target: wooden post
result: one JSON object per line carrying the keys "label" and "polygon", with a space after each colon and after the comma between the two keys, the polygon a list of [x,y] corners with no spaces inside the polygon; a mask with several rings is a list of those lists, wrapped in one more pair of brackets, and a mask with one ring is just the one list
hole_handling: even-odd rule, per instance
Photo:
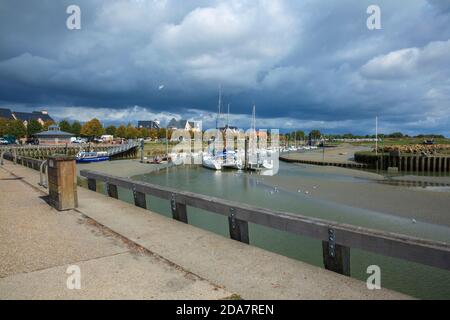
{"label": "wooden post", "polygon": [[188,223],[187,208],[185,204],[178,203],[177,204],[176,199],[174,194],[172,194],[170,202],[172,214],[173,219],[181,222]]}
{"label": "wooden post", "polygon": [[108,194],[108,196],[113,198],[118,199],[118,193],[117,186],[112,184],[106,183],[107,190]]}
{"label": "wooden post", "polygon": [[229,228],[230,238],[234,240],[249,244],[249,240],[248,223],[247,221],[243,221],[235,218],[235,209],[231,208],[230,211],[230,216],[228,217],[229,223]]}
{"label": "wooden post", "polygon": [[78,205],[76,178],[76,165],[74,157],[68,157],[64,155],[55,155],[48,158],[48,179],[50,204],[59,211],[75,209]]}
{"label": "wooden post", "polygon": [[88,179],[88,189],[95,192],[97,188],[96,187],[96,180],[94,179]]}
{"label": "wooden post", "polygon": [[133,193],[135,206],[145,209],[147,208],[146,203],[146,196],[144,193],[133,190]]}
{"label": "wooden post", "polygon": [[329,229],[329,241],[322,241],[323,259],[324,267],[328,270],[333,271],[350,277],[350,248],[348,247],[342,246],[335,243],[335,234],[333,229]]}

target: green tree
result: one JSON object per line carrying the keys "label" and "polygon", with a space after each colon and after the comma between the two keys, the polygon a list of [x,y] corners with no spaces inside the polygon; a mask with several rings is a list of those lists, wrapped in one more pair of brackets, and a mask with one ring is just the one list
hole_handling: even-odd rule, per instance
{"label": "green tree", "polygon": [[109,135],[115,136],[116,134],[117,129],[116,128],[114,125],[112,125],[108,126],[105,130],[105,132],[108,136]]}
{"label": "green tree", "polygon": [[0,137],[9,133],[8,132],[10,126],[11,120],[6,119],[2,118],[0,118]]}
{"label": "green tree", "polygon": [[388,136],[391,138],[401,138],[405,136],[400,132],[395,132],[391,134]]}
{"label": "green tree", "polygon": [[312,139],[320,139],[320,138],[322,135],[320,131],[318,130],[312,130],[309,134]]}
{"label": "green tree", "polygon": [[72,127],[70,123],[66,120],[63,120],[59,122],[59,126],[61,131],[67,132],[71,132]]}
{"label": "green tree", "polygon": [[116,131],[116,136],[122,138],[126,138],[127,130],[127,129],[123,124],[119,126]]}
{"label": "green tree", "polygon": [[82,126],[79,121],[74,121],[71,126],[71,128],[69,132],[77,136],[79,136],[80,135]]}
{"label": "green tree", "polygon": [[11,135],[17,138],[22,138],[26,136],[27,134],[27,130],[25,126],[21,120],[13,120],[10,124],[7,134]]}
{"label": "green tree", "polygon": [[42,131],[43,129],[43,127],[40,122],[34,119],[30,121],[27,126],[27,134],[29,137],[37,133]]}
{"label": "green tree", "polygon": [[102,125],[98,119],[94,118],[83,125],[81,129],[81,135],[89,137],[99,137],[104,133],[104,129]]}

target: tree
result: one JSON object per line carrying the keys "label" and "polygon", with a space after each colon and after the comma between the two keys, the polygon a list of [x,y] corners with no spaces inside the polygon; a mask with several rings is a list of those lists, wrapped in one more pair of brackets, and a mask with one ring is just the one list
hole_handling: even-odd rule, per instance
{"label": "tree", "polygon": [[6,119],[2,118],[0,118],[0,137],[8,134],[8,131],[10,126],[11,120]]}
{"label": "tree", "polygon": [[390,133],[389,138],[402,138],[404,135],[400,132],[395,132],[391,134]]}
{"label": "tree", "polygon": [[133,139],[138,137],[139,135],[139,130],[133,126],[133,125],[129,123],[127,126],[126,131],[126,138],[129,139]]}
{"label": "tree", "polygon": [[69,132],[77,136],[79,136],[80,135],[82,126],[79,121],[74,121],[71,126],[71,128]]}
{"label": "tree", "polygon": [[116,136],[122,138],[126,138],[127,131],[125,126],[123,124],[119,126],[116,130]]}
{"label": "tree", "polygon": [[71,127],[70,123],[66,120],[63,120],[59,122],[59,126],[61,131],[67,132],[71,132],[72,127]]}
{"label": "tree", "polygon": [[7,134],[11,135],[17,138],[21,138],[26,136],[27,134],[27,130],[25,126],[21,120],[14,120],[12,121],[11,122]]}
{"label": "tree", "polygon": [[105,130],[106,134],[109,135],[115,136],[116,134],[117,129],[116,128],[114,125],[112,125],[108,126]]}
{"label": "tree", "polygon": [[29,137],[37,133],[42,131],[43,129],[43,127],[40,122],[34,119],[30,121],[27,126],[27,134]]}
{"label": "tree", "polygon": [[139,133],[139,138],[148,138],[149,136],[149,130],[145,128],[140,128],[138,129]]}
{"label": "tree", "polygon": [[53,125],[54,123],[54,121],[50,120],[46,121],[45,121],[43,126],[43,130],[46,131],[48,130],[49,126]]}
{"label": "tree", "polygon": [[157,139],[165,139],[166,137],[166,128],[160,128],[158,131],[157,137],[159,138]]}
{"label": "tree", "polygon": [[312,130],[309,134],[312,139],[320,139],[321,135],[322,135],[320,131],[318,130]]}
{"label": "tree", "polygon": [[98,119],[94,118],[83,125],[81,129],[81,135],[89,137],[99,137],[103,134],[104,130],[103,126],[102,125]]}
{"label": "tree", "polygon": [[156,129],[149,129],[148,132],[149,136],[152,140],[156,140],[158,137],[158,130]]}

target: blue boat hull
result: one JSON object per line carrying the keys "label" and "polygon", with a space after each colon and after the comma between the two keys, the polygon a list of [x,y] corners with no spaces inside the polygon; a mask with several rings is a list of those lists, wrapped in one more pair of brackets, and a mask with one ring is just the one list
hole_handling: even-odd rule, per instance
{"label": "blue boat hull", "polygon": [[76,159],[76,162],[79,163],[90,163],[95,162],[108,161],[110,159],[109,156],[100,156],[102,157],[85,158]]}

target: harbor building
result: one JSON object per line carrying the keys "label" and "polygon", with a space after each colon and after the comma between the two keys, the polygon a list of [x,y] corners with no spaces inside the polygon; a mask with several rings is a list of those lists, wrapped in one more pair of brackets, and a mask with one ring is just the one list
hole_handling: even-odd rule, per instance
{"label": "harbor building", "polygon": [[38,133],[34,134],[34,137],[38,139],[40,145],[63,145],[71,143],[70,138],[74,136],[73,134],[66,132],[60,130],[59,126],[55,125],[50,125],[47,131],[45,131]]}

